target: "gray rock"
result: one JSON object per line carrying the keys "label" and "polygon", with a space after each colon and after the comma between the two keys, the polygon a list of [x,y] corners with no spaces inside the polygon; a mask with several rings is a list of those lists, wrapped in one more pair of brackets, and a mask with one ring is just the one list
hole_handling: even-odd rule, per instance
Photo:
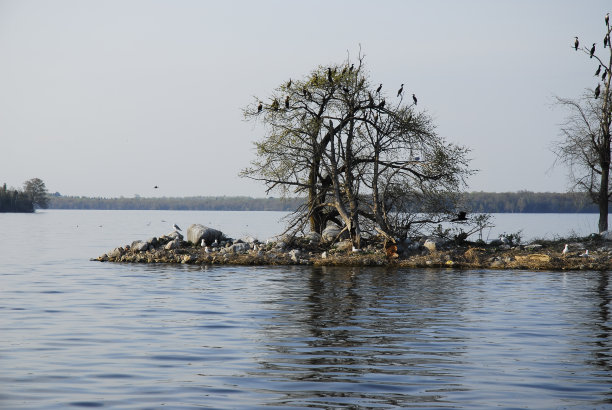
{"label": "gray rock", "polygon": [[543,246],[540,244],[530,244],[523,247],[527,250],[531,250],[531,251],[540,249]]}
{"label": "gray rock", "polygon": [[108,257],[114,257],[112,258],[123,256],[121,255],[125,254],[125,251],[123,247],[117,247],[107,254]]}
{"label": "gray rock", "polygon": [[306,239],[313,243],[319,243],[322,239],[322,235],[319,234],[315,232],[310,232],[305,236],[305,240]]}
{"label": "gray rock", "polygon": [[338,242],[336,246],[336,249],[340,251],[345,251],[352,250],[353,246],[351,241],[349,240],[345,240]]}
{"label": "gray rock", "polygon": [[611,241],[612,239],[612,230],[608,230],[600,233],[602,239]]}
{"label": "gray rock", "polygon": [[170,238],[170,240],[177,240],[182,241],[184,236],[177,231],[174,231],[164,236]]}
{"label": "gray rock", "polygon": [[149,248],[149,243],[145,241],[136,241],[132,243],[131,248],[132,250],[136,252],[140,252],[147,251]]}
{"label": "gray rock", "polygon": [[[335,240],[341,232],[341,228],[339,227],[333,223],[329,222],[324,230],[323,229],[322,235],[322,239],[325,241],[329,242]],[[343,238],[347,237],[346,233],[345,231],[342,235],[342,239]]]}
{"label": "gray rock", "polygon": [[235,243],[229,247],[230,251],[234,253],[244,253],[248,252],[251,248],[251,246],[247,243],[242,242],[240,243]]}
{"label": "gray rock", "polygon": [[493,246],[499,246],[503,244],[502,240],[498,239],[494,239],[490,241],[490,245]]}
{"label": "gray rock", "polygon": [[166,250],[178,249],[180,246],[180,240],[177,238],[167,243],[164,247],[165,251]]}
{"label": "gray rock", "polygon": [[187,232],[187,240],[193,244],[200,244],[203,238],[207,244],[212,244],[216,240],[220,241],[224,238],[224,234],[221,231],[198,224],[193,224],[188,227]]}
{"label": "gray rock", "polygon": [[257,239],[251,236],[248,236],[241,239],[243,243],[244,242],[249,244],[253,244],[258,242]]}

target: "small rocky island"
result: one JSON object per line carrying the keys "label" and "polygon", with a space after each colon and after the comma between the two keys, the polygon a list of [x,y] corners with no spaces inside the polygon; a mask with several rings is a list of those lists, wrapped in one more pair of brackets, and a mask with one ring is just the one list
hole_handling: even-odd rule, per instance
{"label": "small rocky island", "polygon": [[593,234],[585,238],[580,238],[538,241],[525,245],[513,243],[512,234],[487,243],[463,241],[459,243],[434,237],[415,238],[393,243],[372,239],[361,249],[354,249],[349,240],[334,241],[338,232],[324,231],[323,235],[312,233],[302,237],[281,237],[263,243],[254,238],[250,237],[235,240],[224,235],[221,231],[195,223],[187,229],[187,241],[178,230],[158,237],[135,241],[128,245],[118,247],[92,260],[104,262],[215,265],[303,265],[326,266],[384,266],[422,268],[563,270],[612,270],[612,233]]}

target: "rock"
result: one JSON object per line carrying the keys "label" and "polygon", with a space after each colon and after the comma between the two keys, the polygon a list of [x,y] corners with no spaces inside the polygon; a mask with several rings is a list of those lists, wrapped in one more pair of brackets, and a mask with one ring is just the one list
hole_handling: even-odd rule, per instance
{"label": "rock", "polygon": [[351,241],[349,240],[345,240],[338,242],[336,245],[336,249],[340,251],[347,251],[352,250],[353,246]]}
{"label": "rock", "polygon": [[258,242],[257,239],[251,236],[247,236],[247,237],[241,239],[242,242],[249,244],[254,244]]}
{"label": "rock", "polygon": [[612,230],[608,230],[606,231],[600,232],[600,236],[605,240],[612,241]]}
{"label": "rock", "polygon": [[224,238],[224,234],[221,231],[198,224],[193,224],[188,227],[187,232],[187,240],[193,244],[200,244],[203,238],[207,244],[212,244],[216,240],[220,241]]}
{"label": "rock", "polygon": [[251,246],[247,243],[242,242],[238,242],[236,243],[235,243],[229,247],[229,250],[234,253],[244,253],[248,252],[251,248]]}
{"label": "rock", "polygon": [[537,250],[542,248],[542,245],[540,244],[530,244],[523,247],[527,250]]}
{"label": "rock", "polygon": [[494,239],[489,242],[489,244],[492,246],[499,246],[505,243],[500,239]]}
{"label": "rock", "polygon": [[174,231],[166,235],[165,236],[171,240],[175,240],[177,239],[180,241],[184,240],[183,239],[183,235],[176,231]]}
{"label": "rock", "polygon": [[153,237],[149,239],[146,241],[150,244],[150,248],[157,248],[155,247],[159,246],[159,242],[157,237]]}
{"label": "rock", "polygon": [[174,239],[166,244],[164,247],[165,251],[166,250],[178,249],[180,246],[180,240],[178,239]]}
{"label": "rock", "polygon": [[136,241],[132,243],[131,248],[133,251],[137,252],[141,252],[145,251],[149,249],[149,243],[145,241]]}
{"label": "rock", "polygon": [[297,249],[292,249],[292,250],[288,252],[288,253],[290,257],[293,262],[299,262],[299,256],[301,255],[301,251]]}
{"label": "rock", "polygon": [[[334,241],[338,236],[342,230],[339,226],[332,222],[328,222],[326,227],[322,233],[322,240],[329,242]],[[344,231],[340,237],[340,239],[344,239],[348,238],[348,232]]]}
{"label": "rock", "polygon": [[572,242],[574,243],[570,243],[569,246],[572,249],[583,250],[586,248],[584,244],[582,243],[576,242]]}
{"label": "rock", "polygon": [[435,252],[437,249],[437,242],[431,239],[427,239],[424,243],[423,246],[431,252]]}
{"label": "rock", "polygon": [[123,247],[117,247],[107,254],[108,257],[112,258],[116,258],[121,256],[126,253]]}
{"label": "rock", "polygon": [[315,232],[310,232],[305,236],[305,240],[306,239],[312,243],[316,243],[315,244],[319,243],[322,239],[322,235],[319,234]]}

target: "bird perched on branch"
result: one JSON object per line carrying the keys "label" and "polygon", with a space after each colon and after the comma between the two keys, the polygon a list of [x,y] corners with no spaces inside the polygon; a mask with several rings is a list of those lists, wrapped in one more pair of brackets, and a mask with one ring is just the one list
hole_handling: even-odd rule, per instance
{"label": "bird perched on branch", "polygon": [[605,20],[606,26],[609,26],[609,13],[607,13],[605,17]]}
{"label": "bird perched on branch", "polygon": [[417,98],[414,93],[413,95],[412,93],[412,97],[413,99],[414,105],[417,105]]}
{"label": "bird perched on branch", "polygon": [[401,84],[401,86],[397,93],[397,97],[399,97],[403,92],[403,88],[404,84]]}
{"label": "bird perched on branch", "polygon": [[331,83],[333,83],[332,71],[330,67],[328,67],[327,75],[328,77],[328,81]]}
{"label": "bird perched on branch", "polygon": [[594,75],[596,76],[600,76],[599,75],[601,71],[601,64],[600,64]]}
{"label": "bird perched on branch", "polygon": [[575,38],[574,46],[575,50],[577,50],[579,46],[579,41],[577,35]]}
{"label": "bird perched on branch", "polygon": [[257,113],[260,113],[262,111],[263,107],[263,103],[260,101],[258,106],[257,109]]}
{"label": "bird perched on branch", "polygon": [[288,109],[289,107],[289,96],[286,96],[285,103],[285,108]]}
{"label": "bird perched on branch", "polygon": [[383,84],[381,83],[378,87],[376,91],[378,93],[380,93]]}
{"label": "bird perched on branch", "polygon": [[593,43],[592,47],[590,51],[590,58],[592,58],[595,52],[595,49],[596,43]]}
{"label": "bird perched on branch", "polygon": [[598,84],[594,92],[595,96],[595,99],[597,99],[600,93],[600,84]]}

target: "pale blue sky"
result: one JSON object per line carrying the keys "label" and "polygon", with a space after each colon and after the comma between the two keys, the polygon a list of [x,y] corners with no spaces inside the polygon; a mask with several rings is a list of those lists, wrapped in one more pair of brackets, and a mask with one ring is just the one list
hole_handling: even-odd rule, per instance
{"label": "pale blue sky", "polygon": [[49,190],[67,195],[112,196],[264,195],[264,185],[236,176],[254,157],[253,141],[261,136],[261,129],[242,120],[241,110],[256,96],[263,98],[286,79],[303,77],[315,66],[343,62],[348,52],[355,57],[361,45],[373,83],[381,82],[392,97],[402,82],[407,93],[417,93],[420,109],[428,110],[438,127],[438,132],[450,141],[471,147],[472,166],[481,171],[470,180],[470,191],[566,191],[565,168],[550,169],[555,159],[549,148],[559,136],[559,125],[565,113],[552,105],[553,96],[574,97],[594,84],[595,63],[570,49],[575,34],[586,44],[602,43],[605,13],[612,10],[609,1],[318,1],[56,0],[0,0],[0,181],[16,187],[31,177],[43,178]]}

